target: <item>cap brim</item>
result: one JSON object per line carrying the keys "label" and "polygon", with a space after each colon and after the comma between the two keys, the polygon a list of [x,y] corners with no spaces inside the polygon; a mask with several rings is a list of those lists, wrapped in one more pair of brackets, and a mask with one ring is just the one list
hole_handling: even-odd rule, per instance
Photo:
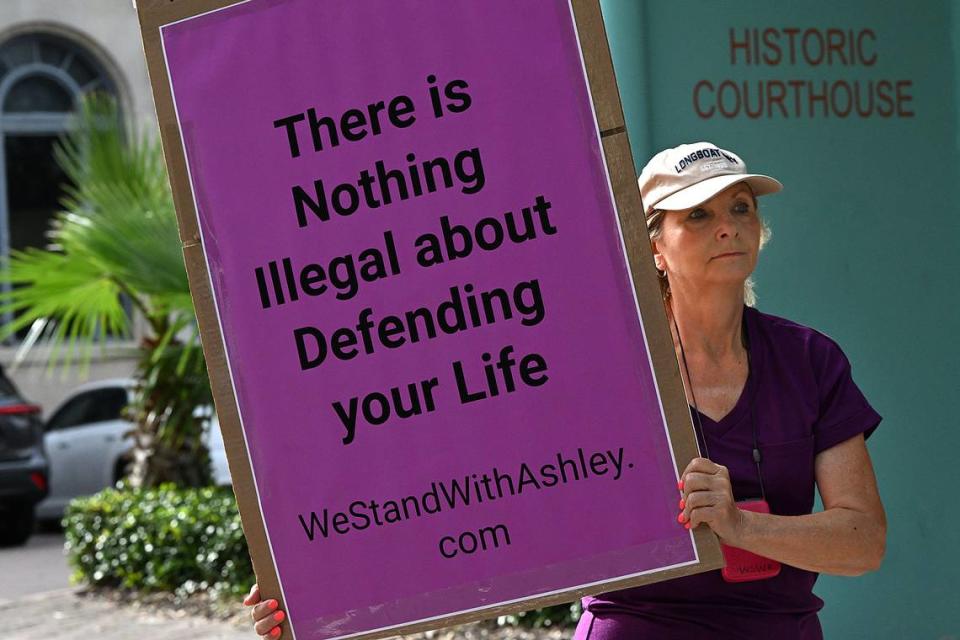
{"label": "cap brim", "polygon": [[784,186],[774,178],[759,174],[731,174],[709,178],[679,191],[654,204],[651,208],[667,210],[681,210],[690,208],[703,203],[730,186],[740,182],[747,182],[756,196],[780,192]]}

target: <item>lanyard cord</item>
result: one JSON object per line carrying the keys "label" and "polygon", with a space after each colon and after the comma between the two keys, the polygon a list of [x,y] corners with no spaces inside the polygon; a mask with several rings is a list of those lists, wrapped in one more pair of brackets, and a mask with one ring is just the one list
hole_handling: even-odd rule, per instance
{"label": "lanyard cord", "polygon": [[[762,456],[758,444],[757,430],[754,412],[754,394],[748,387],[752,370],[749,333],[746,327],[746,319],[743,318],[743,332],[748,364],[748,378],[743,392],[750,393],[750,414],[753,442],[752,456],[756,466],[761,494],[761,498],[766,501],[765,489],[760,466]],[[695,424],[704,447],[705,458],[710,458],[706,434],[703,427],[691,380],[683,346],[675,316],[671,314],[681,352],[681,356],[689,384],[691,398],[693,402],[695,413]]]}

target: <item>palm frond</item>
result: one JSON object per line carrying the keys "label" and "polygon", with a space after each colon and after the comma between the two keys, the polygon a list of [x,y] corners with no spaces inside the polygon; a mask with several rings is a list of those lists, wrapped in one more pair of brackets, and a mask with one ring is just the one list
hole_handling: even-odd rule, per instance
{"label": "palm frond", "polygon": [[121,288],[116,281],[88,261],[73,255],[32,249],[12,252],[9,262],[0,274],[0,282],[8,283],[12,287],[0,296],[0,314],[14,312],[18,314],[13,321],[0,326],[0,339],[4,339],[39,320],[54,319],[57,324],[50,341],[52,347],[49,362],[51,367],[61,363],[68,366],[79,350],[85,369],[95,343],[110,334],[126,337],[130,332],[129,319],[120,299]]}
{"label": "palm frond", "polygon": [[192,317],[194,313],[180,245],[177,222],[158,143],[144,138],[126,141],[113,100],[94,95],[82,103],[76,129],[55,146],[55,157],[71,182],[64,185],[63,210],[56,215],[49,234],[52,252],[33,249],[13,253],[0,274],[0,281],[12,285],[0,293],[0,312],[16,312],[16,318],[0,329],[0,338],[8,337],[36,321],[48,318],[55,326],[47,341],[51,348],[50,364],[68,366],[79,352],[86,368],[93,343],[109,334],[124,336],[130,335],[129,319],[119,296],[123,293],[156,331],[162,332],[172,317]]}
{"label": "palm frond", "polygon": [[0,338],[8,337],[26,327],[33,326],[35,335],[44,334],[51,348],[50,367],[63,364],[65,371],[79,354],[86,369],[94,346],[110,335],[129,336],[130,320],[121,298],[128,299],[147,321],[150,330],[141,342],[137,373],[137,399],[129,409],[136,424],[134,464],[130,479],[137,486],[150,486],[167,481],[193,486],[210,482],[209,460],[201,437],[206,423],[196,408],[211,405],[212,399],[185,270],[175,212],[158,143],[142,138],[128,140],[118,122],[115,103],[96,96],[83,103],[76,132],[69,135],[56,147],[56,159],[70,180],[50,232],[51,250],[29,249],[12,253],[0,272],[0,314],[14,314],[15,319],[0,328]]}

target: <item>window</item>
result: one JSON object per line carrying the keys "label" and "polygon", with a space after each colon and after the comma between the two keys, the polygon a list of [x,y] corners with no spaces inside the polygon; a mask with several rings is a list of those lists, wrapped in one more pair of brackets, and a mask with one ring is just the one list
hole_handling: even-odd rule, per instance
{"label": "window", "polygon": [[67,112],[73,110],[73,97],[67,89],[51,78],[40,75],[34,75],[20,80],[9,89],[5,98],[2,110],[7,113],[27,113],[36,111],[57,112]]}
{"label": "window", "polygon": [[105,388],[82,393],[64,404],[48,421],[47,430],[54,430],[71,428],[99,422],[121,419],[123,410],[128,403],[127,391],[122,388]]}
{"label": "window", "polygon": [[[115,84],[93,56],[73,42],[50,34],[35,33],[20,35],[0,43],[0,177],[0,258],[6,258],[12,250],[23,250],[31,247],[47,248],[46,233],[59,206],[65,177],[54,160],[53,151],[57,139],[73,127],[71,117],[82,95],[94,90],[116,94]],[[19,338],[24,338],[29,329],[19,331]],[[10,321],[14,317],[8,314],[2,321]]]}

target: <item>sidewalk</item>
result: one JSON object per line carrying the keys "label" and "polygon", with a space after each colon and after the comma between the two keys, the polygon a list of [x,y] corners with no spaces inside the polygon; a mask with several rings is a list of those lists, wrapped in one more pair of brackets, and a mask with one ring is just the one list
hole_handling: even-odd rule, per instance
{"label": "sidewalk", "polygon": [[258,637],[250,628],[239,628],[227,623],[218,623],[191,616],[147,610],[95,598],[78,596],[79,589],[70,588],[27,596],[14,600],[0,600],[0,607],[5,613],[3,638],[13,640],[254,640]]}
{"label": "sidewalk", "polygon": [[[3,640],[255,640],[259,637],[252,630],[252,626],[213,621],[184,612],[119,603],[95,596],[82,596],[80,588],[70,588],[25,596],[17,599],[0,599],[0,608],[5,614]],[[476,624],[466,624],[425,633],[403,635],[404,640],[569,640],[573,630],[504,628],[492,629]]]}

